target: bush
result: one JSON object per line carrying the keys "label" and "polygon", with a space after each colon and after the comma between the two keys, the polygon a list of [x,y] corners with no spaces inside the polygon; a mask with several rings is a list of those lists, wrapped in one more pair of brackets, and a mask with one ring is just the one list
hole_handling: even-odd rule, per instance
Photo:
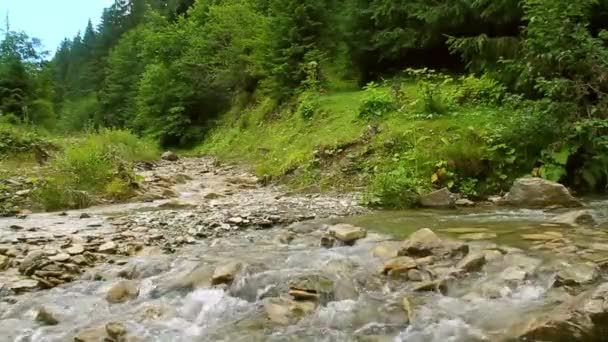
{"label": "bush", "polygon": [[0,124],[0,160],[15,154],[31,153],[40,147],[47,147],[53,145],[49,142],[41,137],[34,131],[28,128],[5,124]]}
{"label": "bush", "polygon": [[432,69],[423,68],[423,69],[410,69],[405,72],[415,79],[417,85],[419,98],[416,102],[422,104],[420,111],[427,114],[445,114],[449,108],[450,96],[447,87],[454,81],[450,76],[439,73]]}
{"label": "bush", "polygon": [[418,204],[419,194],[425,192],[429,187],[428,180],[414,173],[411,167],[404,165],[400,165],[393,169],[389,168],[377,172],[372,181],[364,198],[364,202],[366,205],[385,208],[411,208]]}
{"label": "bush", "polygon": [[312,118],[318,111],[320,106],[319,99],[319,95],[311,91],[306,91],[299,96],[298,103],[297,112],[300,117],[307,120]]}
{"label": "bush", "polygon": [[505,87],[488,75],[484,74],[480,78],[473,75],[464,76],[460,78],[460,83],[454,95],[456,101],[460,104],[470,103],[473,104],[499,104],[502,100],[506,91]]}
{"label": "bush", "polygon": [[52,176],[43,182],[37,189],[34,196],[42,207],[48,210],[54,210],[68,208],[81,208],[92,204],[92,197],[97,196],[113,199],[124,199],[130,196],[136,182],[132,170],[132,162],[138,160],[151,160],[157,157],[158,151],[153,144],[140,140],[128,131],[112,130],[104,130],[96,134],[89,134],[81,140],[67,147],[64,153],[51,162],[50,167]]}
{"label": "bush", "polygon": [[68,101],[64,104],[59,117],[59,125],[60,129],[66,132],[72,132],[79,131],[94,125],[94,120],[99,111],[99,104],[95,96],[91,95],[74,101]]}
{"label": "bush", "polygon": [[365,94],[359,109],[359,117],[366,119],[379,118],[384,116],[397,108],[395,101],[388,90],[382,88],[374,82],[370,82],[365,88]]}

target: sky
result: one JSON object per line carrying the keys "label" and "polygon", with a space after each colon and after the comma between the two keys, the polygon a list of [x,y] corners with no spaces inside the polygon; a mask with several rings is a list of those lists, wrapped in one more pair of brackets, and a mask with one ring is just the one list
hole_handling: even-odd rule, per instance
{"label": "sky", "polygon": [[4,19],[8,11],[11,29],[17,31],[25,31],[29,36],[41,39],[47,51],[54,53],[62,40],[66,37],[72,38],[79,31],[84,31],[88,20],[92,20],[95,27],[99,22],[103,8],[110,6],[115,0],[0,0],[0,12],[2,27],[4,29]]}

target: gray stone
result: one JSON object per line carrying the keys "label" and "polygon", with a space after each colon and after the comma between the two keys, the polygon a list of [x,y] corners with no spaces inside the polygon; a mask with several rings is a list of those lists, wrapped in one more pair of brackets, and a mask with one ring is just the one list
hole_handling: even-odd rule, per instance
{"label": "gray stone", "polygon": [[59,324],[59,322],[54,316],[51,312],[50,312],[44,307],[40,307],[38,310],[35,320],[39,322],[44,325],[48,325],[50,326]]}
{"label": "gray stone", "polygon": [[78,244],[76,244],[66,249],[66,252],[71,255],[76,255],[84,253],[85,250],[83,245]]}
{"label": "gray stone", "polygon": [[31,274],[41,266],[47,260],[45,253],[41,250],[37,250],[39,251],[34,251],[29,253],[20,264],[18,269],[20,273],[27,275]]}
{"label": "gray stone", "polygon": [[111,254],[115,253],[117,249],[117,244],[111,241],[110,241],[103,244],[98,248],[98,252],[102,253]]}
{"label": "gray stone", "polygon": [[468,255],[458,263],[456,267],[467,272],[477,272],[481,270],[486,263],[486,261],[484,253],[476,253],[474,254],[470,254]]}
{"label": "gray stone", "polygon": [[124,324],[115,322],[110,322],[106,324],[105,329],[108,336],[109,337],[114,340],[120,340],[124,338],[127,334],[127,330]]}
{"label": "gray stone", "polygon": [[216,267],[212,277],[212,285],[228,284],[228,285],[232,283],[236,277],[236,276],[241,270],[243,266],[241,262],[229,262],[229,263]]}
{"label": "gray stone", "polygon": [[348,224],[336,224],[338,225],[331,226],[328,231],[330,235],[343,242],[347,244],[351,244],[358,240],[366,237],[367,233],[365,229]]}
{"label": "gray stone", "polygon": [[314,311],[316,307],[315,302],[305,301],[296,301],[285,298],[268,298],[264,303],[264,308],[268,317],[271,322],[282,325],[288,325],[293,324]]}
{"label": "gray stone", "polygon": [[578,286],[591,283],[595,281],[598,277],[598,271],[596,267],[586,264],[580,264],[568,265],[560,269],[557,273],[554,286],[558,287],[565,286]]}
{"label": "gray stone", "polygon": [[174,162],[179,160],[179,158],[177,154],[173,152],[169,151],[162,153],[161,159]]}
{"label": "gray stone", "polygon": [[555,217],[550,222],[569,225],[574,226],[584,225],[591,226],[597,224],[592,211],[590,210],[580,210],[576,211],[573,211],[562,214]]}
{"label": "gray stone", "polygon": [[425,207],[441,208],[450,207],[454,206],[455,203],[453,194],[446,188],[441,189],[425,195],[421,196],[420,200],[420,204]]}
{"label": "gray stone", "polygon": [[455,201],[455,205],[459,207],[474,207],[476,203],[468,199],[462,198]]}
{"label": "gray stone", "polygon": [[139,285],[133,281],[124,280],[117,283],[107,292],[106,296],[106,300],[110,303],[121,303],[137,298],[139,295]]}
{"label": "gray stone", "polygon": [[412,269],[416,268],[417,264],[413,258],[406,256],[397,257],[389,260],[383,265],[381,272],[385,275],[393,276],[406,275]]}
{"label": "gray stone", "polygon": [[539,178],[521,178],[516,181],[505,198],[506,203],[515,206],[529,208],[539,208],[555,206],[568,207],[581,207],[582,203],[579,200],[572,196],[566,187],[560,184]]}
{"label": "gray stone", "polygon": [[409,238],[404,244],[403,248],[400,250],[399,255],[404,255],[408,256],[421,257],[432,255],[434,251],[443,247],[443,243],[441,239],[431,230],[427,228],[423,228],[413,233]]}

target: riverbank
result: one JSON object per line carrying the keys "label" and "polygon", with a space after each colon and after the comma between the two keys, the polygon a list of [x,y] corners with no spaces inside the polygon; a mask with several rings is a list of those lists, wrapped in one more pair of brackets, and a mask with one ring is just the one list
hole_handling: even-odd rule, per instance
{"label": "riverbank", "polygon": [[[31,214],[25,218],[0,219],[0,259],[5,270],[0,273],[0,333],[11,340],[27,338],[33,341],[91,341],[118,336],[131,340],[188,341],[202,339],[222,341],[280,341],[288,336],[307,341],[438,341],[449,338],[458,342],[495,340],[598,341],[606,334],[600,321],[608,315],[608,304],[604,293],[608,254],[608,233],[603,225],[606,220],[606,202],[592,202],[583,214],[563,209],[472,208],[371,213],[357,204],[357,195],[306,195],[290,193],[278,185],[261,185],[258,178],[237,166],[221,165],[211,158],[184,158],[178,161],[163,161],[139,173],[145,183],[169,184],[175,198],[104,206],[63,213]],[[563,214],[586,219],[566,223]]]}

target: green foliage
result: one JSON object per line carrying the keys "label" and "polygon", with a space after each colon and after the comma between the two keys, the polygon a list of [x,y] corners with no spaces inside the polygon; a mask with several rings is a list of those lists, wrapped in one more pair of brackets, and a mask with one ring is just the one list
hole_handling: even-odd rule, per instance
{"label": "green foliage", "polygon": [[506,94],[506,90],[504,86],[487,74],[483,74],[480,78],[473,75],[462,76],[459,80],[458,89],[454,95],[457,102],[461,104],[480,104],[499,105]]}
{"label": "green foliage", "polygon": [[66,147],[64,152],[51,161],[49,166],[51,176],[43,181],[37,188],[34,195],[35,200],[46,210],[55,210],[69,208],[82,208],[91,204],[97,196],[106,197],[112,199],[123,199],[129,197],[134,190],[135,180],[131,165],[132,161],[156,159],[158,152],[152,144],[140,140],[128,131],[110,130],[104,130],[99,133],[86,135],[77,142]]}
{"label": "green foliage", "polygon": [[446,93],[445,88],[450,85],[453,81],[452,77],[439,73],[432,69],[423,68],[423,69],[410,69],[405,72],[415,79],[418,88],[419,96],[418,102],[421,103],[421,112],[428,114],[444,114],[447,112],[449,104],[449,99]]}
{"label": "green foliage", "polygon": [[50,146],[51,143],[29,128],[0,123],[0,160],[16,154],[26,154],[31,153],[38,147]]}
{"label": "green foliage", "polygon": [[57,125],[59,129],[65,132],[75,132],[84,130],[94,126],[95,120],[99,112],[99,104],[97,98],[93,96],[89,96],[85,97],[82,97],[75,100],[66,101],[63,106]]}
{"label": "green foliage", "polygon": [[388,170],[378,172],[374,178],[363,200],[366,205],[388,208],[408,208],[416,205],[420,194],[429,189],[429,185],[425,183],[419,175],[412,173],[412,169],[404,165],[399,165]]}
{"label": "green foliage", "polygon": [[298,99],[297,112],[299,116],[306,120],[312,119],[317,112],[318,112],[320,107],[319,96],[318,94],[312,91],[305,91],[300,95]]}
{"label": "green foliage", "polygon": [[374,82],[370,82],[365,88],[365,95],[361,102],[359,110],[359,117],[366,119],[376,119],[384,116],[393,111],[397,108],[395,101],[390,92],[380,86]]}

